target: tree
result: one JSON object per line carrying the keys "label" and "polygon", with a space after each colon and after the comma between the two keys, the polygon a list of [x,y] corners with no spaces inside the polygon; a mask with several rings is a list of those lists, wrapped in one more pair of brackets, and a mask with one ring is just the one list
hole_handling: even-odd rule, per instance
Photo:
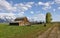
{"label": "tree", "polygon": [[47,12],[46,15],[46,23],[50,23],[52,20],[51,16],[52,16],[50,12]]}

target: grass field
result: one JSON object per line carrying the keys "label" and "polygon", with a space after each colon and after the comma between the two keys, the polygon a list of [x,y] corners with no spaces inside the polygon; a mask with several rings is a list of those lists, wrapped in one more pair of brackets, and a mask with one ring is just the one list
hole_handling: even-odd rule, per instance
{"label": "grass field", "polygon": [[48,28],[52,26],[51,24],[47,24],[46,28],[45,26],[44,28],[43,24],[34,25],[28,26],[11,26],[7,24],[0,24],[0,38],[33,38],[37,36],[38,34],[43,32],[48,29]]}

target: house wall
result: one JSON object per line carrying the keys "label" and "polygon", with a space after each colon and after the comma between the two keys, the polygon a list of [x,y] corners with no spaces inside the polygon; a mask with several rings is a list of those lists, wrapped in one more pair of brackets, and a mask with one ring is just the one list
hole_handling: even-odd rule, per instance
{"label": "house wall", "polygon": [[19,22],[19,26],[24,26],[24,21],[20,21],[22,22]]}

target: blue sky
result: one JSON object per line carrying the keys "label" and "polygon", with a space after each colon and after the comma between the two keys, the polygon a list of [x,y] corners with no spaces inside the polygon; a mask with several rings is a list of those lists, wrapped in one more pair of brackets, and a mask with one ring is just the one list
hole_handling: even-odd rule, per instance
{"label": "blue sky", "polygon": [[29,20],[33,20],[32,19],[35,21],[45,21],[45,16],[47,12],[51,12],[53,20],[51,21],[60,21],[60,0],[0,0],[0,18],[4,18],[2,17],[7,16],[7,18],[9,18],[10,20],[10,18],[23,17],[25,16],[28,17]]}

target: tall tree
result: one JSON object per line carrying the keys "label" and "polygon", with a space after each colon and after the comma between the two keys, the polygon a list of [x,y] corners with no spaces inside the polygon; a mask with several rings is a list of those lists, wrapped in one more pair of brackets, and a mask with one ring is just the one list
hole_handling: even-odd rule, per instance
{"label": "tall tree", "polygon": [[46,15],[46,23],[50,23],[52,21],[52,17],[50,16],[52,16],[50,12],[47,12]]}

